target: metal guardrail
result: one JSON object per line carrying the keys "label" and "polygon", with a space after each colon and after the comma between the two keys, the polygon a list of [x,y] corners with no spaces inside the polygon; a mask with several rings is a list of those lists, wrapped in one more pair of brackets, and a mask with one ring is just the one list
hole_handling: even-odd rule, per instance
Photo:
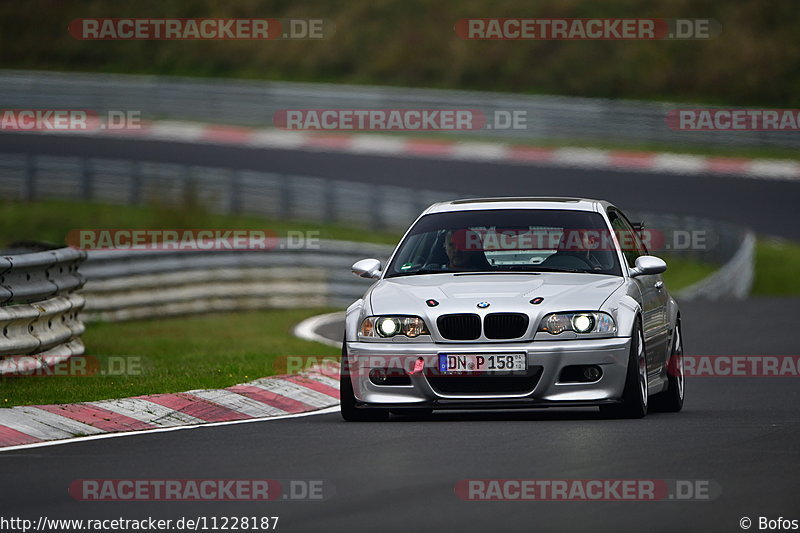
{"label": "metal guardrail", "polygon": [[36,302],[58,295],[68,293],[80,287],[84,280],[77,267],[87,257],[85,252],[70,248],[60,248],[52,250],[4,256],[0,257],[0,305]]}
{"label": "metal guardrail", "polygon": [[72,355],[84,353],[80,337],[85,328],[78,315],[85,302],[84,298],[73,292],[83,286],[84,280],[77,267],[86,257],[86,252],[69,248],[49,250],[29,253],[16,253],[0,257],[0,327],[2,331],[0,338],[0,374],[6,374],[18,368],[19,356],[33,356],[24,358],[24,365],[39,364],[46,359],[49,366]]}
{"label": "metal guardrail", "polygon": [[0,197],[29,201],[52,198],[96,201],[111,204],[137,204],[182,205],[188,198],[214,212],[251,214],[273,219],[317,221],[371,229],[405,229],[425,207],[433,203],[460,196],[452,192],[406,189],[399,187],[306,176],[199,166],[99,158],[60,157],[35,154],[3,154],[0,158]]}
{"label": "metal guardrail", "polygon": [[349,305],[365,291],[371,282],[353,276],[349,271],[352,263],[369,255],[386,259],[391,252],[391,246],[328,240],[320,241],[319,248],[288,250],[283,239],[276,249],[269,251],[92,251],[82,269],[88,281],[81,293],[87,300],[83,315],[88,320],[113,321],[183,314],[268,308],[337,307]]}
{"label": "metal guardrail", "polygon": [[190,78],[0,70],[0,108],[90,109],[103,113],[109,110],[135,110],[141,112],[143,118],[163,118],[272,127],[275,112],[287,109],[329,108],[358,109],[478,109],[491,118],[498,111],[520,111],[525,113],[527,127],[523,129],[485,129],[459,134],[532,141],[665,143],[672,145],[800,147],[800,138],[780,132],[687,132],[670,130],[664,118],[669,110],[696,106],[668,103],[500,93],[365,86]]}

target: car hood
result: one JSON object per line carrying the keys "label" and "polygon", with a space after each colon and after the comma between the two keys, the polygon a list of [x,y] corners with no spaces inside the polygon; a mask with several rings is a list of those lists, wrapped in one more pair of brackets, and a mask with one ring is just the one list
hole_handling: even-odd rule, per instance
{"label": "car hood", "polygon": [[[549,312],[575,310],[599,310],[604,301],[624,282],[623,277],[597,274],[555,273],[444,274],[420,275],[384,279],[375,284],[368,295],[373,314],[406,314],[434,318],[442,314],[453,313],[524,312],[534,317]],[[528,302],[535,297],[542,297],[543,301],[536,306]],[[436,300],[438,305],[430,308],[425,302],[430,299]],[[483,309],[476,307],[481,301],[490,305]]]}

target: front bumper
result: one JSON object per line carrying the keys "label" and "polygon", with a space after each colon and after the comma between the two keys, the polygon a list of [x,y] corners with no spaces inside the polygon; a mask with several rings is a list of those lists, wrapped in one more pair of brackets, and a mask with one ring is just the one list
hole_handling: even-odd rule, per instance
{"label": "front bumper", "polygon": [[[357,402],[364,407],[400,408],[404,407],[463,408],[494,408],[595,405],[617,402],[622,396],[626,378],[631,339],[627,336],[603,339],[590,339],[518,343],[442,344],[412,342],[347,342],[348,360],[347,364]],[[485,377],[450,377],[440,375],[437,368],[438,353],[476,354],[527,353],[528,372],[523,376],[510,376],[516,380],[510,388],[501,376],[492,377],[498,385],[494,391],[492,382],[476,383],[474,389],[468,380],[479,380]],[[370,370],[386,366],[395,367],[399,364],[411,371],[407,383],[400,385],[379,385],[370,379]],[[559,382],[563,368],[571,365],[593,365],[602,368],[602,376],[595,382]],[[455,383],[442,380],[461,380],[456,387]]]}

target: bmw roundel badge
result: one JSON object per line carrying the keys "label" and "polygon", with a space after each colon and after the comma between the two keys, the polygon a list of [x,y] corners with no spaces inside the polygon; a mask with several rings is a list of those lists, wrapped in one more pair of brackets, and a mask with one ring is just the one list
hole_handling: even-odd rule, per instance
{"label": "bmw roundel badge", "polygon": [[480,302],[477,305],[478,308],[483,309],[487,308],[491,305],[487,302],[484,301]]}

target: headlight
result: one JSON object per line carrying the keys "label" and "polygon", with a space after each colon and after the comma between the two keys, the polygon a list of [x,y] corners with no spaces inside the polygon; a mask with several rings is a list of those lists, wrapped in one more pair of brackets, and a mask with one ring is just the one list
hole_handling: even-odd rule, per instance
{"label": "headlight", "polygon": [[376,338],[389,338],[401,335],[411,338],[429,334],[426,324],[421,318],[410,316],[372,316],[364,319],[361,324],[359,331],[359,337]]}
{"label": "headlight", "polygon": [[572,331],[579,334],[598,333],[616,333],[616,327],[613,319],[609,314],[602,312],[569,312],[567,313],[553,313],[548,315],[543,318],[538,329],[539,332],[547,332],[553,335],[557,335],[565,331]]}
{"label": "headlight", "polygon": [[573,330],[579,333],[588,333],[593,329],[595,321],[593,316],[591,314],[587,314],[579,314],[573,315],[571,322]]}
{"label": "headlight", "polygon": [[376,322],[378,334],[383,337],[391,337],[399,333],[402,326],[399,318],[388,317],[381,317]]}

